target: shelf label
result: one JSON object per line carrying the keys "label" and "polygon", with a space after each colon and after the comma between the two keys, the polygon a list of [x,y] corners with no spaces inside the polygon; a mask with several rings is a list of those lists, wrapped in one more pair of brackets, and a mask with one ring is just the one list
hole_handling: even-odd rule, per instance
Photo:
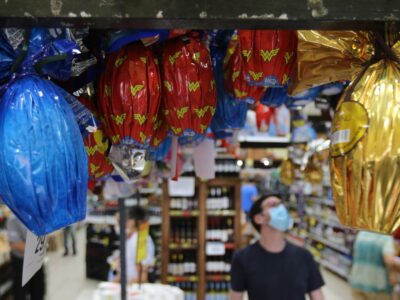
{"label": "shelf label", "polygon": [[213,256],[220,256],[225,255],[225,244],[221,242],[207,242],[206,247],[206,255]]}
{"label": "shelf label", "polygon": [[193,177],[181,177],[176,181],[170,180],[168,181],[169,195],[173,197],[193,197],[195,194],[195,178]]}
{"label": "shelf label", "polygon": [[214,140],[206,138],[202,143],[193,149],[194,166],[196,175],[200,178],[205,179],[215,179],[215,161],[216,153],[215,149]]}
{"label": "shelf label", "polygon": [[28,230],[27,235],[24,254],[23,266],[22,287],[35,275],[38,270],[42,267],[46,252],[47,242],[47,236],[41,236],[39,237],[34,234]]}

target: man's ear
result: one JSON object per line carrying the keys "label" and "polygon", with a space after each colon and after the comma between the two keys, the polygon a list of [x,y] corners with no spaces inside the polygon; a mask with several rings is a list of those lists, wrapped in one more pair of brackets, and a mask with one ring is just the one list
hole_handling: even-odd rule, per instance
{"label": "man's ear", "polygon": [[264,224],[265,221],[263,216],[260,214],[256,214],[258,215],[254,216],[254,220],[256,224],[260,225]]}

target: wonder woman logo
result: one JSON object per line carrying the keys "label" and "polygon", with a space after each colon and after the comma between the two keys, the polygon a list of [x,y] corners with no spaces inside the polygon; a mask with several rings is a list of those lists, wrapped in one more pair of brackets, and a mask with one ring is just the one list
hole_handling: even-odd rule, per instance
{"label": "wonder woman logo", "polygon": [[200,86],[200,82],[198,81],[194,82],[189,82],[189,86],[188,84],[189,90],[191,92],[195,92]]}
{"label": "wonder woman logo", "polygon": [[94,134],[94,139],[96,143],[96,147],[95,145],[96,151],[97,151],[103,154],[108,150],[108,140],[105,140],[104,137],[103,133],[101,130],[97,130]]}
{"label": "wonder woman logo", "polygon": [[192,57],[193,61],[198,62],[196,63],[200,63],[200,52],[195,52],[197,53],[194,53]]}
{"label": "wonder woman logo", "polygon": [[253,71],[249,71],[250,76],[254,79],[253,80],[257,81],[263,76],[263,72],[260,72],[256,73]]}
{"label": "wonder woman logo", "polygon": [[163,122],[162,120],[158,120],[157,122],[157,119],[154,123],[153,128],[154,131],[158,130],[162,124]]}
{"label": "wonder woman logo", "polygon": [[158,139],[156,136],[153,140],[153,145],[157,147],[160,143],[161,141],[161,139]]}
{"label": "wonder woman logo", "polygon": [[248,94],[247,92],[243,92],[237,89],[234,89],[234,93],[237,98],[242,98],[248,95]]}
{"label": "wonder woman logo", "polygon": [[203,118],[205,114],[208,110],[209,107],[207,106],[204,107],[199,109],[194,109],[194,111],[196,114],[198,118]]}
{"label": "wonder woman logo", "polygon": [[134,119],[141,125],[145,124],[144,123],[147,119],[147,117],[145,115],[141,114],[134,114]]}
{"label": "wonder woman logo", "polygon": [[264,62],[268,60],[269,63],[272,59],[274,57],[277,55],[278,55],[280,49],[278,48],[276,49],[272,49],[271,51],[265,50],[260,50],[260,54],[262,57],[264,61]]}
{"label": "wonder woman logo", "polygon": [[147,57],[140,57],[140,60],[145,64],[147,64]]}
{"label": "wonder woman logo", "polygon": [[101,167],[94,165],[96,164],[91,163],[90,166],[91,172],[92,174],[96,173],[99,169]]}
{"label": "wonder woman logo", "polygon": [[208,106],[208,107],[210,111],[212,116],[215,114],[216,110],[216,108],[212,106]]}
{"label": "wonder woman logo", "polygon": [[164,87],[167,88],[168,91],[171,92],[172,92],[172,86],[170,82],[168,81],[163,81]]}
{"label": "wonder woman logo", "polygon": [[182,119],[184,116],[188,111],[189,107],[186,106],[176,110],[177,115],[178,119]]}
{"label": "wonder woman logo", "polygon": [[111,115],[111,119],[118,125],[122,125],[124,122],[126,115],[124,112],[123,114],[117,115]]}
{"label": "wonder woman logo", "polygon": [[181,51],[179,51],[174,54],[169,56],[169,62],[173,65],[180,56],[181,55]]}
{"label": "wonder woman logo", "polygon": [[140,137],[141,143],[144,143],[146,140],[146,135],[142,132],[140,132]]}
{"label": "wonder woman logo", "polygon": [[182,131],[182,129],[180,128],[171,127],[171,129],[175,135],[177,135],[181,133]]}
{"label": "wonder woman logo", "polygon": [[115,135],[111,137],[111,139],[114,144],[118,142],[120,138],[120,136],[119,135]]}
{"label": "wonder woman logo", "polygon": [[293,56],[294,53],[292,52],[293,53],[286,52],[284,57],[285,59],[286,64],[288,64],[290,60]]}
{"label": "wonder woman logo", "polygon": [[246,61],[249,62],[250,58],[251,58],[252,52],[251,50],[242,50],[242,54]]}
{"label": "wonder woman logo", "polygon": [[127,58],[127,56],[122,56],[124,57],[121,57],[117,59],[116,59],[115,63],[115,67],[118,68],[124,63]]}
{"label": "wonder woman logo", "polygon": [[131,86],[131,92],[132,96],[136,96],[136,94],[142,90],[143,90],[144,86],[145,85],[143,85],[137,84],[139,85]]}
{"label": "wonder woman logo", "polygon": [[240,71],[235,71],[234,73],[233,71],[232,78],[232,82],[233,82],[239,77],[240,73]]}
{"label": "wonder woman logo", "polygon": [[91,156],[95,154],[96,153],[96,149],[97,147],[95,146],[93,147],[85,147],[86,151],[89,157],[90,156]]}

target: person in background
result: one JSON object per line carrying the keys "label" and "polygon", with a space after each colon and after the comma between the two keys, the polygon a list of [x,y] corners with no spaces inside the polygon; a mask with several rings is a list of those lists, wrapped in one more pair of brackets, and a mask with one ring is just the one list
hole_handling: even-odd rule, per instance
{"label": "person in background", "polygon": [[352,268],[350,273],[349,282],[353,290],[353,296],[355,300],[391,300],[392,287],[390,281],[390,271],[400,271],[400,260],[395,255],[395,251],[394,240],[392,236],[379,234],[370,232],[360,231],[357,235],[354,245],[353,262]]}
{"label": "person in background", "polygon": [[[126,264],[127,282],[130,284],[139,282],[139,271],[139,267],[141,267],[141,278],[140,282],[144,283],[148,281],[148,272],[150,267],[154,265],[155,255],[155,247],[150,235],[147,238],[147,256],[140,266],[136,262],[137,249],[138,237],[138,229],[140,225],[148,222],[147,213],[145,209],[139,206],[135,206],[129,210],[125,228],[126,236]],[[120,282],[121,280],[119,271],[113,281],[116,282]],[[121,260],[118,257],[117,261]]]}
{"label": "person in background", "polygon": [[68,242],[69,238],[69,236],[71,236],[72,246],[72,254],[75,256],[77,254],[76,245],[76,224],[73,224],[69,226],[63,228],[64,246],[65,251],[64,252],[63,256],[68,256],[69,252]]}
{"label": "person in background", "polygon": [[252,224],[260,234],[259,241],[235,253],[232,259],[230,300],[242,300],[246,290],[250,300],[304,300],[307,293],[312,300],[320,300],[324,299],[321,287],[325,284],[318,267],[311,254],[305,249],[288,243],[285,238],[285,232],[291,227],[293,222],[286,208],[281,202],[280,195],[270,193],[259,198],[252,206],[249,214]]}
{"label": "person in background", "polygon": [[45,280],[44,267],[41,268],[30,280],[23,288],[22,285],[23,261],[24,256],[25,244],[27,233],[27,229],[22,222],[17,219],[13,214],[7,220],[6,226],[11,250],[11,261],[14,272],[13,285],[13,290],[14,300],[43,300],[45,297]]}
{"label": "person in background", "polygon": [[244,178],[244,180],[241,186],[241,206],[242,210],[246,215],[246,216],[248,220],[248,215],[251,207],[259,195],[258,196],[258,191],[256,185],[253,180],[247,179],[249,178]]}
{"label": "person in background", "polygon": [[254,181],[248,178],[248,176],[243,178],[243,182],[241,186],[241,206],[243,214],[242,217],[242,222],[243,226],[242,231],[243,241],[245,245],[249,244],[254,235],[254,232],[251,225],[249,216],[249,212],[252,205],[259,195],[257,187]]}

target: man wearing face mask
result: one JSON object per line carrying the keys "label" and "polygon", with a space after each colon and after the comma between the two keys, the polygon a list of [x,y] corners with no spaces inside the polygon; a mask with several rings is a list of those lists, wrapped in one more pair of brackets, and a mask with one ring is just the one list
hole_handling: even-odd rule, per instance
{"label": "man wearing face mask", "polygon": [[292,227],[293,222],[286,208],[281,202],[279,194],[270,194],[260,197],[252,206],[250,212],[251,223],[260,234],[259,241],[235,253],[232,260],[231,275],[231,285],[230,300],[242,300],[244,292],[248,293],[250,300],[305,300],[308,293],[311,300],[324,300],[321,288],[324,283],[318,267],[310,253],[305,249],[288,243],[285,238],[285,232]]}

